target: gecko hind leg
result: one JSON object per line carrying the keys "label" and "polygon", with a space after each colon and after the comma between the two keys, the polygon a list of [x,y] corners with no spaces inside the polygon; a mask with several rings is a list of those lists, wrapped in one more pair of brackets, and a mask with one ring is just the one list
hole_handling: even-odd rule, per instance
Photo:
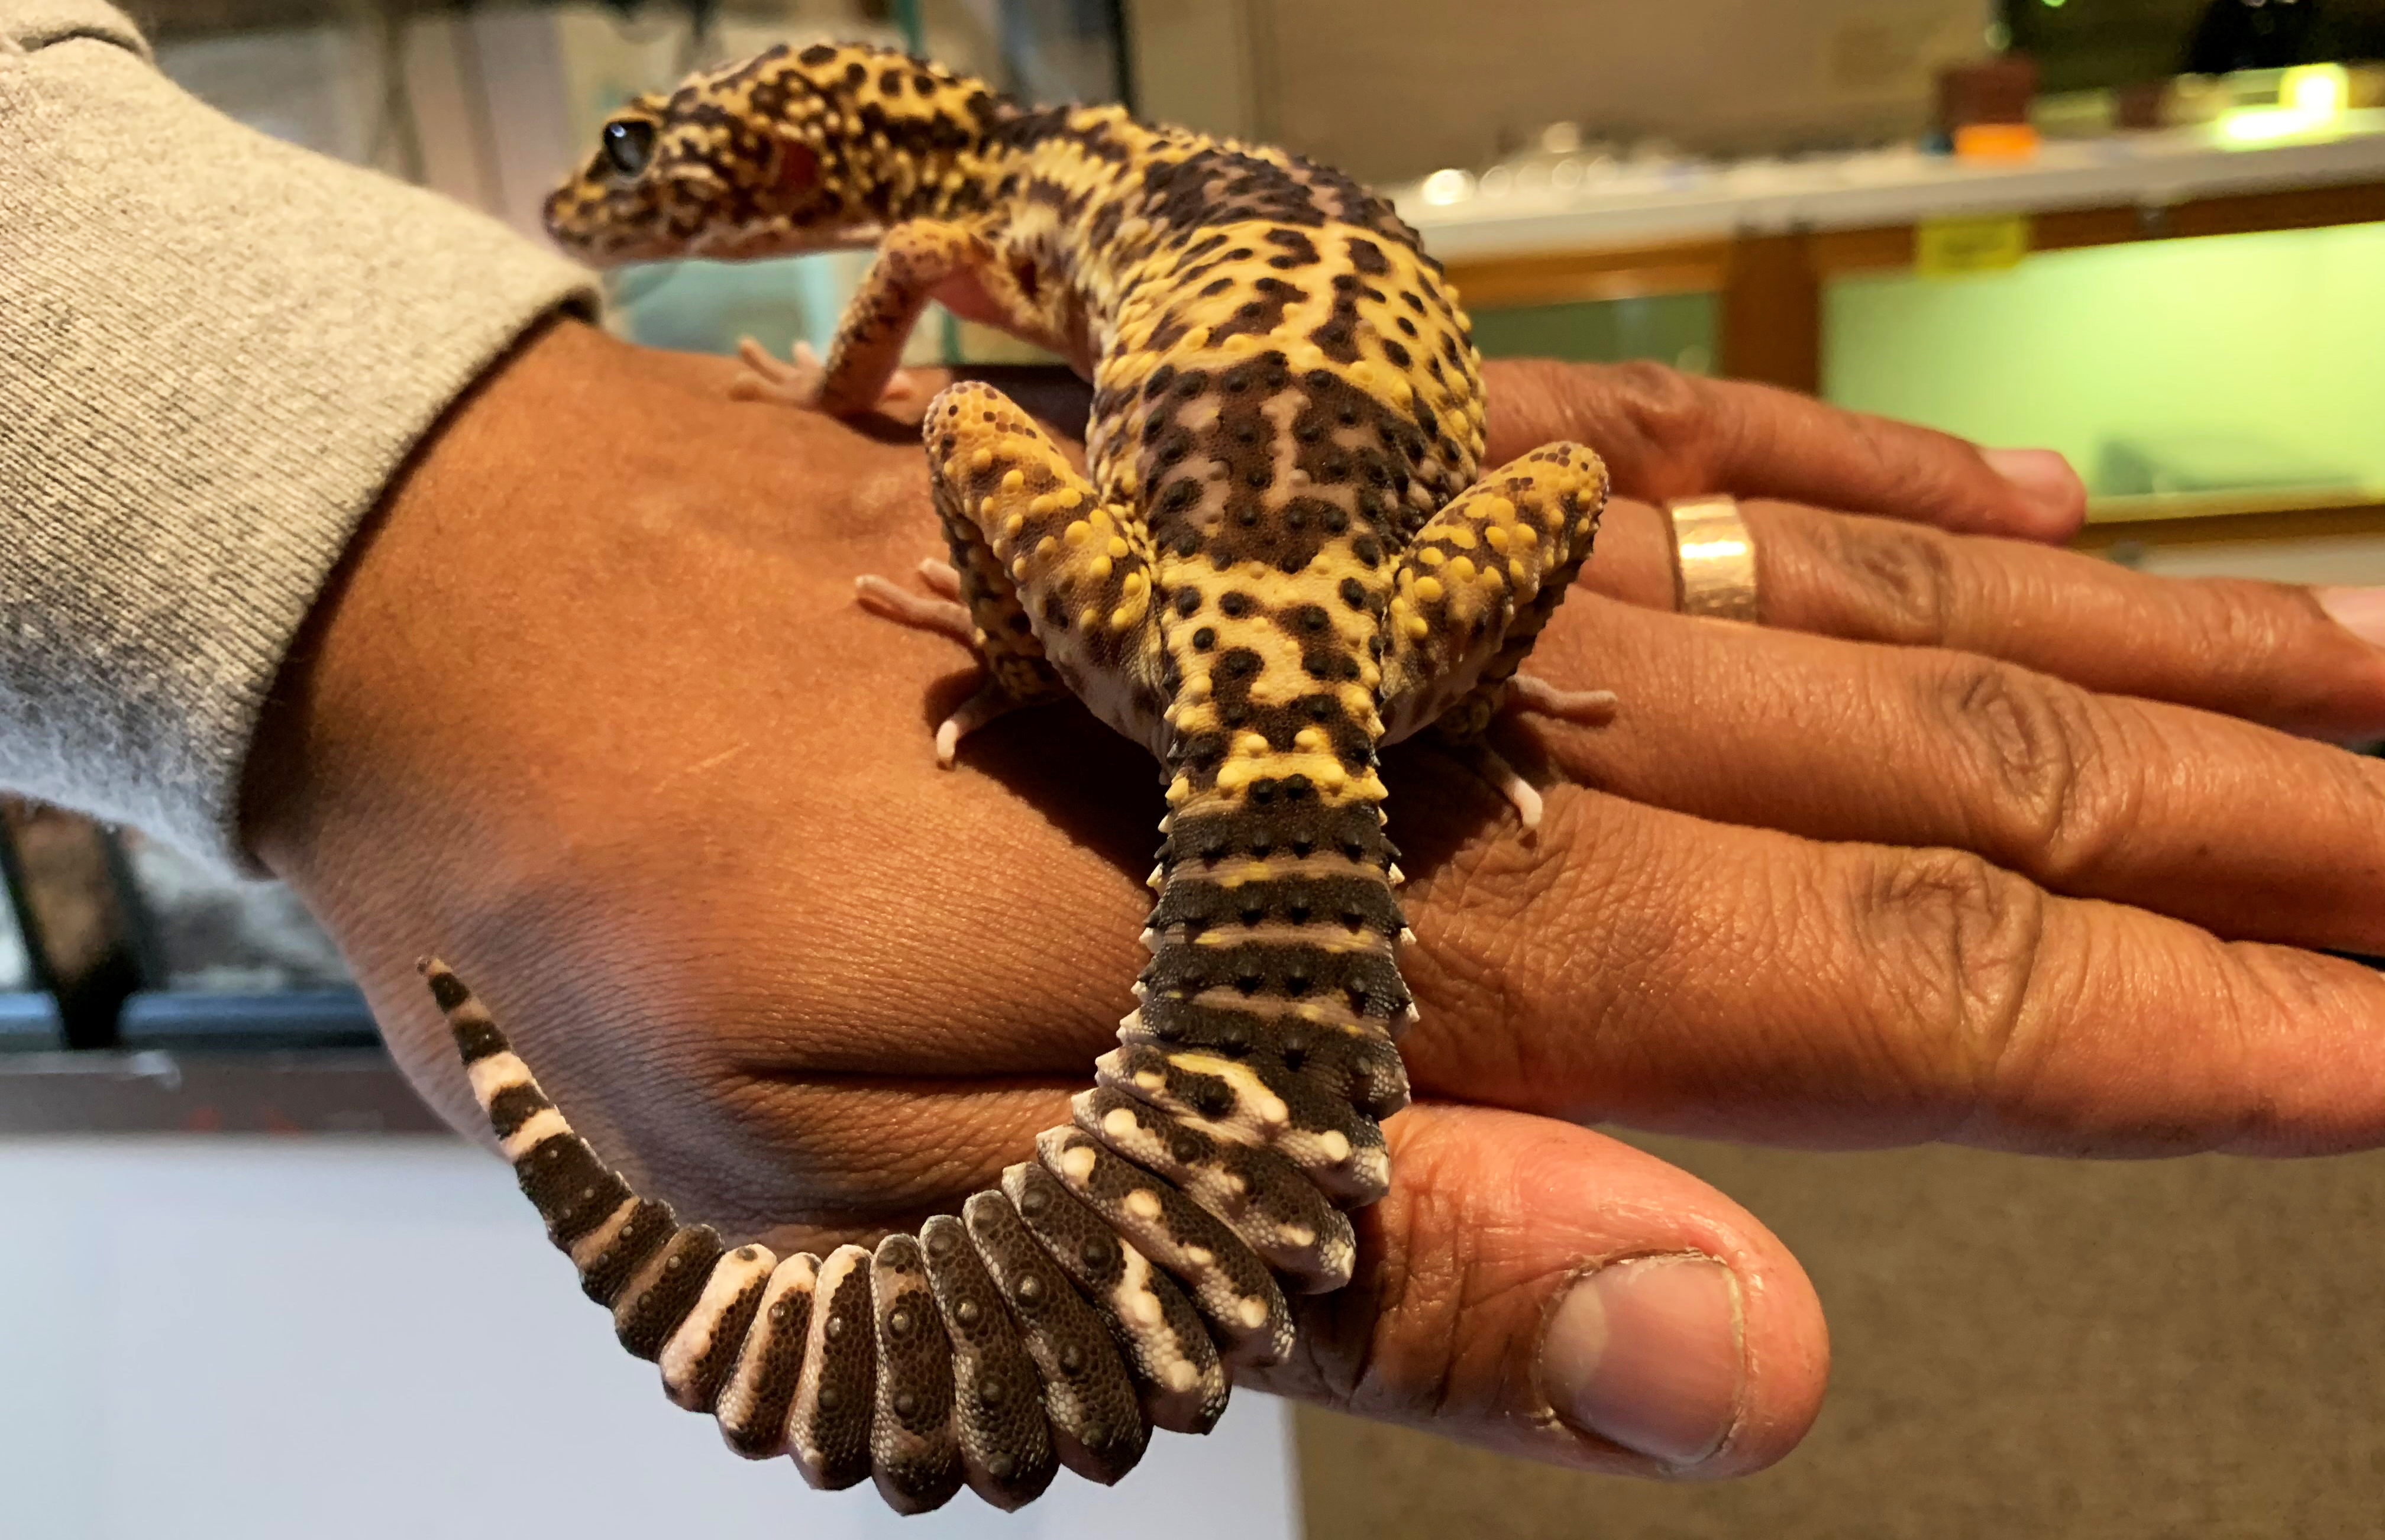
{"label": "gecko hind leg", "polygon": [[1008,691],[996,678],[990,677],[938,727],[933,739],[939,767],[949,769],[955,767],[958,744],[971,734],[1015,711],[1042,702],[1018,699]]}
{"label": "gecko hind leg", "polygon": [[[1611,726],[1619,711],[1619,698],[1613,690],[1563,690],[1538,677],[1517,673],[1505,683],[1505,704],[1515,709],[1595,728]],[[1544,801],[1538,790],[1481,737],[1455,746],[1469,756],[1476,771],[1513,805],[1527,834],[1537,830],[1544,810]]]}
{"label": "gecko hind leg", "polygon": [[955,562],[929,559],[920,563],[918,575],[937,598],[918,593],[880,576],[868,574],[855,579],[856,602],[871,614],[955,640],[976,654],[987,673],[980,688],[938,726],[933,737],[938,763],[943,768],[954,768],[959,745],[968,736],[1016,710],[1057,699],[1066,692],[1034,639],[1015,587],[971,525],[946,507],[949,500],[939,484],[935,499]]}
{"label": "gecko hind leg", "polygon": [[949,562],[931,557],[923,560],[918,565],[918,572],[923,582],[933,591],[946,599],[957,601],[962,593],[958,571]]}
{"label": "gecko hind leg", "polygon": [[932,559],[920,564],[920,576],[936,597],[921,596],[887,578],[868,574],[855,579],[856,597],[862,607],[881,617],[944,636],[975,649],[977,624],[968,604],[961,601],[959,574],[948,564]]}
{"label": "gecko hind leg", "polygon": [[883,578],[867,574],[855,579],[856,597],[864,608],[884,618],[951,638],[966,646],[974,644],[976,626],[967,606],[955,601],[931,598],[916,594]]}
{"label": "gecko hind leg", "polygon": [[[923,597],[873,574],[855,579],[856,597],[863,608],[885,618],[947,637],[977,651],[981,632],[968,605],[955,600]],[[948,769],[955,766],[958,746],[965,738],[1016,710],[1040,702],[1018,697],[991,673],[980,688],[938,726],[933,739],[939,766]],[[921,564],[949,580],[949,589],[930,576],[930,585],[956,595],[960,587],[957,573],[947,564],[933,560]]]}
{"label": "gecko hind leg", "polygon": [[939,557],[922,559],[915,572],[935,599],[922,598],[887,578],[870,575],[856,579],[856,590],[864,607],[886,618],[955,637],[965,645],[975,646],[969,610],[963,597],[961,576],[952,564]]}
{"label": "gecko hind leg", "polygon": [[1457,747],[1473,769],[1508,801],[1517,814],[1524,830],[1529,833],[1537,830],[1544,813],[1544,801],[1540,792],[1503,756],[1486,741],[1480,741]]}
{"label": "gecko hind leg", "polygon": [[962,381],[938,394],[922,423],[938,508],[944,517],[957,581],[976,625],[976,643],[1000,685],[1016,696],[1024,693],[999,664],[1003,652],[1033,657],[1043,699],[1066,688],[1109,725],[1146,745],[1164,742],[1167,691],[1158,684],[1166,666],[1156,623],[1147,535],[1131,509],[1106,503],[1033,418],[996,389],[980,381]]}
{"label": "gecko hind leg", "polygon": [[1428,522],[1402,555],[1389,607],[1384,712],[1390,739],[1403,738],[1430,725],[1440,739],[1465,757],[1516,810],[1527,832],[1538,827],[1543,810],[1542,795],[1485,739],[1489,725],[1507,703],[1574,720],[1605,723],[1616,708],[1611,691],[1563,691],[1517,672],[1590,553],[1609,485],[1605,467],[1594,453],[1578,444],[1546,446],[1484,477]]}

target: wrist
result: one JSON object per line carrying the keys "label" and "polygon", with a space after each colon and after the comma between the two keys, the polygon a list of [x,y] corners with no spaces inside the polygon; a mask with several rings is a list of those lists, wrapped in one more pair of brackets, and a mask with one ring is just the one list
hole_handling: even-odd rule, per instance
{"label": "wrist", "polygon": [[381,722],[435,709],[439,677],[422,670],[421,644],[442,626],[437,604],[423,589],[440,565],[443,536],[501,508],[524,537],[540,521],[540,500],[519,495],[542,469],[541,432],[578,386],[621,366],[622,346],[586,323],[556,316],[531,329],[451,404],[386,487],[321,587],[290,647],[256,722],[240,783],[239,833],[243,848],[277,878],[304,883],[307,854],[338,801],[367,789],[352,776],[368,758],[374,774],[366,784],[404,780],[406,733],[376,730]]}

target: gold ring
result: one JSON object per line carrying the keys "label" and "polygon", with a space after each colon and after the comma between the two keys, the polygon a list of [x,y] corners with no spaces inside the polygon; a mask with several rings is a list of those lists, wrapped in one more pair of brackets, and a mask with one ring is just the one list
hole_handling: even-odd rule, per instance
{"label": "gold ring", "polygon": [[1758,619],[1756,572],[1754,544],[1733,497],[1713,496],[1673,502],[1667,506],[1673,530],[1677,607],[1680,613],[1753,623]]}

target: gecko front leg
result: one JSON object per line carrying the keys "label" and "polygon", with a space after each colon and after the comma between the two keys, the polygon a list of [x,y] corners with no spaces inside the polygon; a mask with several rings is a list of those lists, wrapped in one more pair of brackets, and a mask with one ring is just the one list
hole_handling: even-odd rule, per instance
{"label": "gecko front leg", "polygon": [[920,219],[900,223],[888,231],[841,318],[826,363],[819,361],[807,343],[798,343],[790,363],[780,362],[749,338],[740,342],[740,354],[749,371],[730,385],[733,399],[772,401],[851,416],[916,395],[918,386],[899,367],[902,353],[929,302],[940,294],[970,309],[989,309],[1020,329],[1043,329],[987,236],[974,228],[937,220]]}
{"label": "gecko front leg", "polygon": [[[755,339],[746,336],[739,339],[738,354],[747,372],[730,381],[729,393],[731,400],[766,402],[804,410],[819,410],[828,370],[808,341],[796,341],[787,360],[775,357]],[[881,410],[917,398],[919,386],[909,370],[899,367],[893,370],[871,409]]]}
{"label": "gecko front leg", "polygon": [[741,344],[741,354],[752,372],[731,386],[739,399],[771,399],[846,416],[872,410],[888,396],[909,336],[936,289],[965,274],[994,265],[994,250],[980,232],[961,226],[929,219],[897,224],[883,239],[871,265],[847,304],[824,366],[810,356],[808,345],[799,345],[792,366],[780,365],[758,347]]}

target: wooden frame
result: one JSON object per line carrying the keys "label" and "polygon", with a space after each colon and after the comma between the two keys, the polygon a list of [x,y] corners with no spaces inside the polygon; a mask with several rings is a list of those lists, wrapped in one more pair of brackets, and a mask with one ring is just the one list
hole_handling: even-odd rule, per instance
{"label": "wooden frame", "polygon": [[[2152,517],[2104,517],[2091,523],[2070,542],[2073,549],[2100,553],[2123,545],[2164,546],[2281,541],[2385,534],[2385,503],[2349,502],[2330,506],[2279,506],[2261,509],[2183,508]],[[2274,500],[2284,505],[2291,500],[2282,494]]]}
{"label": "wooden frame", "polygon": [[[1911,268],[1915,261],[1917,226],[1907,225],[1830,231],[1742,232],[1731,240],[1450,261],[1448,273],[1469,306],[1519,305],[1615,299],[1658,293],[1713,292],[1718,295],[1717,368],[1726,375],[1817,393],[1823,378],[1823,286],[1833,278],[1857,273]],[[2385,180],[2188,199],[2171,204],[2039,212],[2029,215],[2030,252],[2068,250],[2160,240],[2385,222]]]}

